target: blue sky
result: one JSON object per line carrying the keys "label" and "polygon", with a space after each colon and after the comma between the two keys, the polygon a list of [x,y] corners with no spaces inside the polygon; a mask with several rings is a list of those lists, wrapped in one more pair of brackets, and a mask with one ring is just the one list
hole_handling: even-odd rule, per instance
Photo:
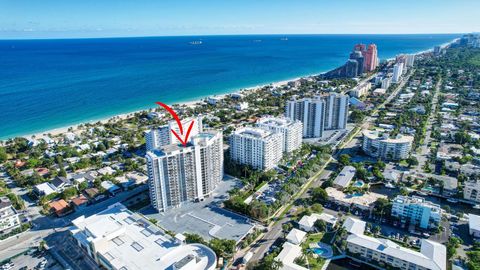
{"label": "blue sky", "polygon": [[441,0],[365,0],[361,1],[339,0],[175,0],[0,0],[0,38],[40,38],[85,37],[138,36],[240,34],[292,34],[375,33],[458,33],[480,31],[480,0],[457,0],[453,1]]}

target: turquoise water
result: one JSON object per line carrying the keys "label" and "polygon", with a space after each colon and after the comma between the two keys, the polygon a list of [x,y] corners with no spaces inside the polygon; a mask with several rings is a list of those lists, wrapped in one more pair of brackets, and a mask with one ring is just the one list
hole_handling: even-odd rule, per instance
{"label": "turquoise water", "polygon": [[313,248],[311,249],[313,253],[319,255],[319,256],[324,254],[328,252],[326,249],[322,248]]}
{"label": "turquoise water", "polygon": [[356,181],[354,184],[355,187],[363,187],[364,186],[364,182],[362,181]]}
{"label": "turquoise water", "polygon": [[[263,36],[222,36],[88,39],[50,40],[0,40],[0,139],[29,134],[142,109],[155,107],[154,101],[169,103],[189,101],[210,95],[231,92],[238,89],[327,71],[344,63],[353,45],[360,43],[377,43],[380,59],[390,58],[399,53],[411,53],[425,50],[450,41],[459,35],[287,35],[288,40],[281,40],[286,36],[267,35]],[[203,40],[201,45],[190,45],[193,40]]]}

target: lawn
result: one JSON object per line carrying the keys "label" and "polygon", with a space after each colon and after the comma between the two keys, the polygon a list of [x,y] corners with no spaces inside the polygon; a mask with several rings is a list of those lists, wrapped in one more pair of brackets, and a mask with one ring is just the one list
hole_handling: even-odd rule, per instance
{"label": "lawn", "polygon": [[[308,262],[310,269],[315,270],[321,269],[325,261],[324,259],[319,257],[315,258],[311,252],[308,252],[307,255]],[[321,242],[325,235],[322,231],[319,233],[313,234],[309,234],[307,238],[302,245],[302,249],[308,249],[310,244],[313,243]]]}

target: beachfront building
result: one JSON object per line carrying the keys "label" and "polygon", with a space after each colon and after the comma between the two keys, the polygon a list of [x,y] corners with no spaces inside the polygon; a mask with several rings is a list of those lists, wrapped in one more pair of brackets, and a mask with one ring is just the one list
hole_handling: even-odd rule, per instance
{"label": "beachfront building", "polygon": [[352,180],[355,175],[356,171],[355,167],[351,166],[345,166],[335,179],[334,178],[333,187],[342,190],[349,186]]}
{"label": "beachfront building", "polygon": [[399,218],[403,222],[418,226],[423,229],[436,228],[439,224],[441,220],[442,214],[441,206],[427,201],[423,198],[415,196],[410,197],[398,195],[393,201],[391,216]]}
{"label": "beachfront building", "polygon": [[398,83],[400,80],[403,72],[404,64],[402,63],[396,63],[394,66],[393,70],[392,83]]}
{"label": "beachfront building", "polygon": [[346,129],[346,125],[348,120],[349,96],[347,95],[336,93],[331,93],[325,97],[325,119],[324,130],[331,130]]}
{"label": "beachfront building", "polygon": [[303,127],[302,122],[296,120],[292,120],[287,118],[273,117],[264,117],[257,120],[256,126],[260,128],[268,130],[272,132],[282,134],[282,152],[289,153],[301,147],[302,141],[302,137]]}
{"label": "beachfront building", "polygon": [[181,206],[185,202],[196,200],[200,200],[212,193],[218,183],[223,177],[223,137],[221,132],[215,131],[205,131],[192,137],[190,142],[186,147],[176,144],[167,145],[147,152],[146,156],[149,178],[149,186],[151,203],[153,207],[159,211],[166,211],[168,208]]}
{"label": "beachfront building", "polygon": [[363,130],[363,141],[362,148],[365,153],[370,156],[386,160],[397,160],[406,159],[410,152],[412,146],[413,140],[413,136],[408,136],[399,134],[394,138],[389,138],[389,134],[385,132],[376,130]]}
{"label": "beachfront building", "polygon": [[123,270],[163,269],[186,270],[212,270],[216,268],[216,256],[213,250],[202,244],[185,244],[183,235],[179,234],[173,237],[163,231],[158,227],[139,215],[132,212],[119,203],[109,206],[106,210],[88,217],[82,216],[72,221],[73,226],[68,230],[75,241],[102,269]]}
{"label": "beachfront building", "polygon": [[258,127],[244,127],[236,130],[232,133],[229,139],[230,149],[230,156],[233,161],[239,164],[248,165],[254,169],[263,170],[268,170],[275,167],[282,157],[283,134],[274,132]]}
{"label": "beachfront building", "polygon": [[305,98],[298,100],[294,99],[287,101],[285,112],[286,117],[292,120],[298,120],[302,122],[303,126],[303,138],[321,138],[323,135],[325,120],[325,101],[319,96],[317,96],[313,98]]}
{"label": "beachfront building", "polygon": [[406,56],[406,61],[405,63],[407,67],[413,67],[414,65],[415,58],[415,54],[409,54],[407,55]]}
{"label": "beachfront building", "polygon": [[389,266],[397,269],[420,270],[447,270],[446,257],[446,246],[426,239],[421,239],[421,245],[420,252],[405,248],[397,244],[390,240],[381,238],[376,238],[364,235],[363,233],[352,233],[347,238],[347,255],[371,263],[376,264],[382,268]]}
{"label": "beachfront building", "polygon": [[475,180],[471,181],[466,181],[464,184],[464,188],[463,190],[464,194],[464,199],[473,201],[478,202],[480,202],[480,181],[476,181]]}
{"label": "beachfront building", "polygon": [[362,51],[355,50],[350,53],[349,59],[357,62],[357,69],[356,76],[360,76],[363,74],[364,70],[364,59],[365,61]]}
{"label": "beachfront building", "polygon": [[15,210],[12,205],[12,204],[8,198],[4,197],[0,197],[0,233],[5,233],[11,230],[20,226],[21,224],[20,220],[19,215]]}
{"label": "beachfront building", "polygon": [[[171,130],[173,130],[182,137],[179,127],[176,121],[172,120],[166,125],[151,130],[147,132],[145,137],[146,141],[146,147],[147,151],[150,151],[166,145],[173,144],[179,144],[181,143],[174,135]],[[183,127],[183,134],[187,134],[186,133],[191,123],[193,122],[192,128],[190,132],[190,139],[194,136],[203,131],[202,119],[199,115],[199,117],[183,119],[181,122]]]}

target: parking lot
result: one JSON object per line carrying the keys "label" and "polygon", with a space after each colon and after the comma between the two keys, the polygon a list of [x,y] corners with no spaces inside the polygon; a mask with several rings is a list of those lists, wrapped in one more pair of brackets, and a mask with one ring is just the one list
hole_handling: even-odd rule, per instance
{"label": "parking lot", "polygon": [[40,252],[36,249],[32,249],[25,254],[21,255],[10,260],[6,265],[10,265],[12,267],[4,269],[8,269],[15,270],[20,269],[25,270],[29,269],[48,270],[60,270],[64,269],[48,252],[44,251],[45,252]]}
{"label": "parking lot", "polygon": [[227,176],[219,185],[211,196],[199,202],[188,202],[178,208],[173,208],[166,212],[159,213],[149,205],[140,211],[140,212],[148,218],[152,218],[158,220],[158,225],[165,229],[178,233],[195,233],[201,235],[204,239],[209,240],[213,238],[240,240],[253,229],[254,225],[249,218],[229,211],[220,207],[221,203],[229,197],[227,192],[239,184],[238,180]]}

